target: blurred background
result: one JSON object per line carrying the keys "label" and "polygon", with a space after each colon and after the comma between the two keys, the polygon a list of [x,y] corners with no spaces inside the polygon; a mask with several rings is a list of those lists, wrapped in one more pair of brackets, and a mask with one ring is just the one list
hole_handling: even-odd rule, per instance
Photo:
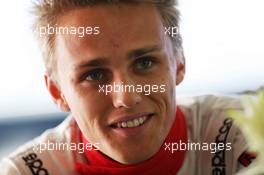
{"label": "blurred background", "polygon": [[[221,94],[226,95],[235,95],[247,91],[255,91],[264,85],[264,48],[264,26],[263,19],[264,13],[263,9],[264,5],[264,1],[258,0],[179,0],[179,8],[181,12],[181,25],[180,32],[182,33],[184,49],[187,63],[186,76],[184,81],[177,89],[179,95]],[[0,12],[0,19],[1,23],[0,32],[0,46],[1,50],[0,65],[0,141],[0,159],[22,144],[38,135],[48,128],[56,126],[64,119],[67,114],[60,112],[54,104],[46,91],[43,76],[44,68],[39,50],[31,29],[33,17],[29,13],[32,1],[26,0],[1,1]]]}

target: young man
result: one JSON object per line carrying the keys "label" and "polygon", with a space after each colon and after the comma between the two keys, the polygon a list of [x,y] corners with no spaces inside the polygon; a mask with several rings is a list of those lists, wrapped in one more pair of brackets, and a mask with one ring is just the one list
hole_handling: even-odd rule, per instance
{"label": "young man", "polygon": [[192,174],[198,175],[221,174],[234,174],[242,167],[239,162],[239,158],[246,149],[243,137],[226,115],[225,110],[229,108],[240,108],[238,100],[210,96],[185,99],[176,101],[176,86],[182,82],[185,72],[185,62],[182,49],[180,35],[172,31],[178,27],[178,12],[175,7],[176,3],[172,0],[140,0],[115,1],[107,0],[98,1],[86,0],[40,0],[35,7],[37,18],[36,28],[43,52],[44,59],[47,71],[45,78],[47,88],[54,102],[63,110],[72,113],[59,127],[48,131],[38,138],[25,145],[3,160],[1,164],[1,173],[11,175],[34,175],[38,174],[71,175],[76,174],[99,175],[136,175],[175,175]]}

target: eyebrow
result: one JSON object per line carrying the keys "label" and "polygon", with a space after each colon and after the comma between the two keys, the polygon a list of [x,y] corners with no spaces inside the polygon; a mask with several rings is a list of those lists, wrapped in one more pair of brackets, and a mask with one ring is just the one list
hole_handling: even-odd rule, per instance
{"label": "eyebrow", "polygon": [[77,70],[81,68],[90,67],[94,67],[105,66],[110,64],[110,61],[106,58],[94,58],[94,59],[87,62],[88,61],[79,64],[74,67],[75,70]]}
{"label": "eyebrow", "polygon": [[[98,57],[100,58],[95,58],[89,61],[86,61],[75,66],[74,67],[75,70],[77,70],[81,68],[90,67],[97,67],[110,65],[110,63],[109,59],[102,57]],[[153,46],[149,46],[142,48],[133,50],[128,53],[128,58],[137,58],[146,54],[156,51],[160,51],[162,49],[160,45],[151,45]]]}
{"label": "eyebrow", "polygon": [[144,48],[137,49],[130,52],[128,55],[129,58],[137,58],[146,54],[156,51],[160,51],[162,49],[160,45],[154,45],[152,46],[148,46]]}

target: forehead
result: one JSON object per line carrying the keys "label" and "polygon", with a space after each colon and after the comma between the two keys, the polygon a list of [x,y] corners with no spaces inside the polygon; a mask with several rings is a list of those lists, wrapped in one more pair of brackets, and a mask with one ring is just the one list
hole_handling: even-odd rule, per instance
{"label": "forehead", "polygon": [[130,50],[136,49],[147,45],[160,44],[164,41],[164,33],[162,21],[159,13],[156,7],[151,4],[128,4],[123,3],[119,4],[102,4],[83,8],[79,8],[66,12],[60,16],[58,26],[77,27],[99,27],[100,34],[96,35],[86,35],[83,37],[79,37],[75,35],[58,35],[56,41],[56,45],[64,46],[64,49],[67,49],[71,55],[79,55],[85,52],[84,54],[92,55],[100,53],[106,55],[99,55],[101,56],[110,57],[106,54],[121,54],[122,51],[127,52]]}

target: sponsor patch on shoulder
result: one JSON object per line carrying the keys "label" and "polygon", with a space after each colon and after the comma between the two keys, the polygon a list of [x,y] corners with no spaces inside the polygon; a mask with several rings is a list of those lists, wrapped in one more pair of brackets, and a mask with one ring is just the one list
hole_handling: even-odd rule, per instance
{"label": "sponsor patch on shoulder", "polygon": [[238,159],[239,163],[245,167],[247,167],[252,163],[254,159],[256,159],[257,156],[256,153],[250,152],[245,151],[245,152],[241,154],[241,155]]}
{"label": "sponsor patch on shoulder", "polygon": [[48,171],[46,170],[48,169],[43,168],[43,164],[42,160],[41,160],[36,156],[38,155],[34,153],[30,153],[27,155],[22,157],[22,158],[25,162],[25,164],[30,170],[32,174],[33,175],[49,175]]}

